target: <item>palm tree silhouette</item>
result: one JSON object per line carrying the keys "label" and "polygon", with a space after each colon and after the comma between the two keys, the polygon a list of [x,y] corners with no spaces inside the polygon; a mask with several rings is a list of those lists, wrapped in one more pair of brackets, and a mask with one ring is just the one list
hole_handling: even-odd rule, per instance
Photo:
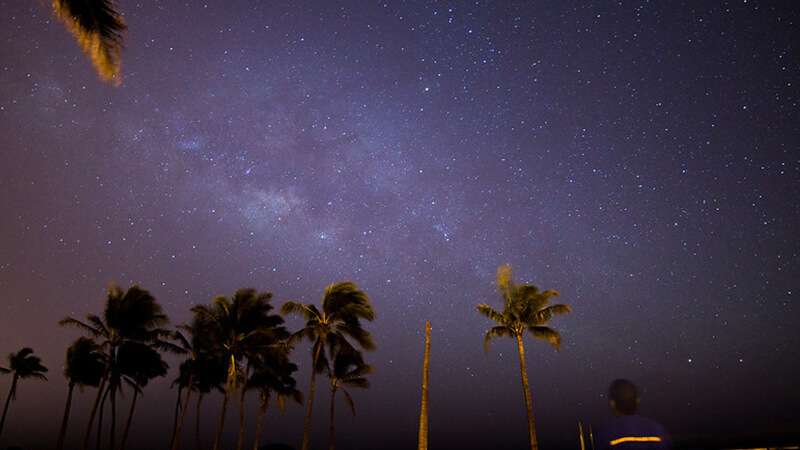
{"label": "palm tree silhouette", "polygon": [[194,363],[194,371],[193,382],[191,388],[198,393],[198,397],[196,405],[195,430],[195,438],[197,450],[202,448],[200,436],[200,424],[201,416],[200,411],[203,398],[212,391],[216,390],[224,394],[227,375],[228,362],[217,355],[206,353],[200,353]]}
{"label": "palm tree silhouette", "polygon": [[68,381],[68,394],[57,444],[57,450],[63,449],[71,407],[73,392],[76,385],[82,390],[85,386],[98,387],[103,376],[105,365],[104,355],[98,345],[91,339],[84,337],[79,337],[67,350],[64,374]]}
{"label": "palm tree silhouette", "polygon": [[258,391],[260,402],[259,410],[256,420],[256,429],[253,450],[259,450],[260,438],[263,431],[263,424],[271,398],[275,395],[279,410],[284,411],[286,399],[292,399],[302,405],[302,393],[296,389],[296,381],[293,375],[297,370],[297,366],[288,359],[288,347],[276,347],[265,352],[253,359],[253,373],[248,379],[245,389]]}
{"label": "palm tree silhouette", "polygon": [[[178,387],[173,416],[172,434],[170,440],[170,448],[173,449],[178,445],[174,442],[179,434],[179,422],[181,422],[180,426],[182,426],[182,420],[185,416],[186,405],[184,405],[183,396],[184,389],[192,391],[193,376],[195,361],[192,359],[187,359],[180,363],[178,377],[174,379],[171,384],[171,388]],[[189,392],[185,401],[188,403],[189,397]]]}
{"label": "palm tree silhouette", "polygon": [[[173,383],[173,387],[178,385],[178,394],[174,416],[173,429],[170,446],[171,450],[177,450],[179,447],[181,432],[188,409],[190,399],[197,370],[197,360],[200,356],[200,352],[206,352],[209,350],[198,347],[204,343],[195,338],[195,329],[190,325],[185,324],[177,327],[187,333],[188,337],[184,335],[181,331],[175,331],[174,338],[177,344],[190,357],[181,363],[179,370],[179,376]],[[186,395],[185,400],[181,400],[182,389],[186,389]]]}
{"label": "palm tree silhouette", "polygon": [[327,345],[330,353],[340,347],[354,349],[347,339],[352,339],[364,350],[373,350],[375,346],[370,333],[361,326],[360,319],[371,321],[376,318],[367,294],[359,289],[354,282],[341,282],[327,286],[323,296],[321,312],[315,305],[291,301],[285,303],[281,310],[282,314],[298,314],[306,320],[306,326],[292,335],[291,342],[306,339],[313,342],[311,379],[306,401],[306,411],[301,450],[309,450],[311,425],[316,378],[316,374],[323,372],[328,365],[325,348]]}
{"label": "palm tree silhouette", "polygon": [[329,437],[329,450],[335,450],[335,403],[337,391],[341,390],[352,413],[355,417],[355,405],[347,387],[364,389],[369,388],[370,384],[366,376],[373,371],[372,367],[364,363],[362,355],[346,348],[339,348],[333,358],[332,368],[328,367],[328,373],[331,391]]}
{"label": "palm tree silhouette", "polygon": [[[127,341],[145,343],[154,348],[178,352],[182,350],[165,339],[172,337],[172,332],[162,328],[169,320],[156,300],[148,291],[135,285],[126,290],[112,284],[108,290],[103,317],[89,314],[84,322],[69,316],[58,323],[63,326],[75,326],[87,333],[96,341],[105,352],[107,364],[92,409],[82,445],[82,450],[87,450],[91,433],[98,408],[108,395],[111,401],[111,428],[110,439],[112,450],[115,442],[116,414],[116,394],[120,386],[121,376],[119,369],[118,351],[121,345]],[[100,433],[102,426],[102,407],[98,426],[98,448]]]}
{"label": "palm tree silhouette", "polygon": [[35,355],[31,348],[26,347],[15,353],[10,353],[7,357],[9,368],[0,367],[0,374],[12,374],[12,381],[9,393],[6,399],[2,416],[0,420],[0,436],[1,436],[11,401],[16,399],[17,388],[19,380],[29,379],[48,380],[44,374],[49,370],[41,364],[41,359]]}
{"label": "palm tree silhouette", "polygon": [[537,287],[529,284],[516,285],[512,278],[512,271],[510,265],[503,265],[498,268],[497,277],[497,285],[504,302],[502,313],[497,311],[487,304],[481,304],[477,306],[478,312],[498,324],[486,332],[484,342],[485,348],[488,352],[490,340],[495,337],[504,336],[516,338],[518,350],[523,391],[527,413],[529,437],[531,450],[538,450],[531,393],[528,381],[525,358],[525,352],[522,339],[526,331],[537,338],[545,340],[558,349],[561,341],[560,334],[555,330],[546,325],[554,315],[569,313],[571,309],[568,305],[560,304],[549,305],[549,299],[559,295],[555,290],[540,291]]}
{"label": "palm tree silhouette", "polygon": [[[119,448],[121,450],[125,449],[138,397],[150,380],[167,375],[168,365],[162,358],[161,354],[151,346],[140,342],[128,341],[121,345],[118,353],[119,371],[125,382],[133,388],[133,396],[128,416]],[[114,450],[113,441],[110,450]]]}
{"label": "palm tree silhouette", "polygon": [[[254,289],[239,289],[234,295],[232,300],[222,296],[216,297],[211,305],[198,305],[191,309],[194,314],[193,326],[197,333],[198,345],[222,356],[228,363],[226,385],[220,417],[213,445],[213,450],[218,450],[230,396],[246,378],[247,367],[245,362],[254,355],[288,338],[289,334],[283,325],[283,318],[278,315],[272,314],[271,293],[259,293]],[[240,397],[240,408],[243,408],[242,401]],[[240,414],[240,423],[244,415]]]}
{"label": "palm tree silhouette", "polygon": [[126,28],[122,15],[117,11],[113,2],[109,0],[52,0],[55,15],[64,23],[69,31],[73,34],[82,50],[89,56],[98,74],[102,80],[118,85],[121,81],[120,70],[121,65],[122,35]]}

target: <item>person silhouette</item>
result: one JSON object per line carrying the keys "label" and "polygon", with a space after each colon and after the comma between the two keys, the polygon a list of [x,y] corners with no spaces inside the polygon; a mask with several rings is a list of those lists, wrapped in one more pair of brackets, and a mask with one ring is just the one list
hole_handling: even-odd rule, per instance
{"label": "person silhouette", "polygon": [[671,443],[664,427],[656,421],[637,414],[640,399],[638,390],[635,384],[625,379],[615,379],[609,387],[609,405],[613,413],[614,417],[605,423],[603,427],[596,434],[595,444],[597,450],[670,450]]}

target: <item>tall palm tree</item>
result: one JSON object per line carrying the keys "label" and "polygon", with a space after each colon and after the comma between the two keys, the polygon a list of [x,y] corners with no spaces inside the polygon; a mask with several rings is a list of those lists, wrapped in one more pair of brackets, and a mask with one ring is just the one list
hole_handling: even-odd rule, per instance
{"label": "tall palm tree", "polygon": [[89,419],[82,446],[82,450],[87,450],[90,437],[99,406],[107,394],[111,401],[111,437],[112,443],[115,436],[116,416],[115,418],[116,394],[121,384],[121,376],[119,369],[118,350],[122,344],[129,341],[145,343],[157,349],[181,352],[180,348],[165,340],[173,336],[171,332],[163,328],[169,321],[154,297],[147,291],[135,285],[126,290],[112,284],[108,290],[104,311],[102,317],[92,314],[87,315],[86,321],[68,317],[60,321],[60,325],[77,327],[85,332],[98,343],[105,352],[107,363]]}
{"label": "tall palm tree", "polygon": [[340,347],[354,348],[349,339],[353,340],[364,350],[373,350],[375,346],[370,333],[363,328],[360,322],[361,319],[372,321],[375,316],[367,294],[359,289],[354,282],[341,282],[327,286],[322,299],[322,309],[320,310],[314,305],[291,301],[282,306],[282,314],[298,314],[306,320],[306,326],[292,335],[292,342],[306,338],[313,343],[312,350],[311,378],[306,401],[306,411],[301,450],[308,450],[310,445],[311,420],[313,412],[313,406],[316,378],[317,373],[324,372],[327,366],[326,345],[330,354]]}
{"label": "tall palm tree", "polygon": [[340,348],[333,357],[332,367],[328,371],[331,393],[329,435],[329,450],[335,450],[335,413],[336,395],[339,390],[341,390],[351,410],[354,417],[355,415],[355,405],[347,387],[364,389],[369,387],[369,380],[365,377],[373,370],[371,366],[364,363],[363,358],[361,354],[345,348]]}
{"label": "tall palm tree", "polygon": [[560,295],[554,290],[540,291],[537,287],[530,284],[515,285],[512,276],[512,271],[510,265],[503,265],[498,268],[497,277],[497,285],[503,299],[503,310],[499,312],[487,304],[477,305],[478,312],[498,324],[485,333],[484,344],[487,352],[492,338],[502,336],[515,338],[517,343],[523,391],[527,413],[529,437],[531,450],[537,450],[538,448],[530,387],[528,381],[524,347],[522,338],[527,332],[537,338],[545,340],[558,349],[561,341],[560,333],[546,325],[553,316],[570,312],[570,306],[562,304],[550,304],[550,298]]}
{"label": "tall palm tree", "polygon": [[35,355],[31,348],[26,347],[15,353],[10,353],[7,358],[10,367],[6,368],[0,367],[0,374],[12,374],[12,381],[9,393],[6,400],[2,416],[0,420],[0,436],[2,436],[3,428],[6,420],[10,402],[16,398],[17,389],[19,380],[29,379],[48,380],[44,374],[49,370],[41,364],[41,359]]}
{"label": "tall palm tree", "polygon": [[214,299],[212,305],[199,305],[192,308],[194,315],[193,325],[200,346],[223,357],[228,362],[226,386],[220,417],[214,440],[213,449],[218,450],[225,420],[229,398],[246,378],[243,369],[246,365],[246,361],[254,355],[285,340],[289,335],[284,326],[282,317],[271,313],[273,307],[270,303],[273,294],[267,292],[259,293],[254,289],[239,289],[231,299],[221,296]]}
{"label": "tall palm tree", "polygon": [[54,13],[74,36],[82,49],[90,58],[98,74],[102,80],[118,85],[121,81],[120,69],[121,65],[121,55],[123,44],[122,34],[125,30],[126,26],[121,14],[117,11],[114,3],[110,0],[52,0]]}
{"label": "tall palm tree", "polygon": [[[162,358],[161,354],[151,346],[140,342],[128,341],[121,345],[118,352],[119,366],[119,372],[133,389],[133,396],[128,416],[119,448],[121,450],[125,449],[137,401],[138,396],[152,379],[165,376],[169,366]],[[114,450],[113,443],[109,450]]]}
{"label": "tall palm tree", "polygon": [[256,420],[256,429],[253,450],[258,450],[264,421],[271,397],[275,396],[280,410],[283,411],[286,399],[292,399],[302,405],[302,393],[296,389],[296,381],[293,375],[297,370],[297,366],[287,359],[289,348],[286,346],[282,348],[278,347],[261,354],[259,358],[253,360],[253,374],[248,378],[245,388],[249,390],[258,390],[260,401],[259,411]]}
{"label": "tall palm tree", "polygon": [[71,407],[73,391],[76,385],[81,389],[87,386],[98,387],[103,376],[105,365],[104,355],[98,345],[91,339],[84,337],[79,337],[67,350],[64,374],[68,381],[68,394],[61,426],[57,443],[57,450],[63,449]]}

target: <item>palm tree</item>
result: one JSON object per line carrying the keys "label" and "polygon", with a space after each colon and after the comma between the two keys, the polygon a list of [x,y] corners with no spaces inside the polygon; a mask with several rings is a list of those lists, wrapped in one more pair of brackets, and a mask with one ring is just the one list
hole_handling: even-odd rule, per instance
{"label": "palm tree", "polygon": [[[194,368],[194,359],[186,359],[180,364],[178,377],[172,381],[171,388],[178,387],[173,416],[172,434],[170,440],[170,447],[172,450],[176,446],[175,441],[178,435],[179,421],[184,416],[185,406],[182,399],[184,389],[191,391]],[[187,400],[188,402],[188,393]]]}
{"label": "palm tree", "polygon": [[212,391],[215,390],[224,394],[225,390],[224,388],[227,378],[227,371],[228,365],[227,361],[215,355],[204,353],[200,353],[194,363],[194,374],[191,389],[198,392],[198,397],[196,406],[195,429],[195,435],[196,447],[198,450],[202,449],[200,437],[200,421],[201,417],[200,410],[203,398]]}
{"label": "palm tree", "polygon": [[256,421],[256,430],[253,449],[258,450],[264,421],[271,397],[275,395],[280,410],[284,411],[285,399],[292,399],[302,405],[302,393],[296,389],[296,381],[293,375],[297,370],[297,366],[288,359],[289,346],[278,347],[272,348],[253,359],[253,372],[246,382],[245,390],[258,390],[260,401],[259,412]]}
{"label": "palm tree", "polygon": [[375,346],[370,333],[361,326],[360,319],[372,321],[375,316],[367,294],[359,289],[354,282],[341,282],[327,286],[323,296],[321,312],[315,305],[291,301],[282,306],[282,314],[298,314],[306,320],[306,325],[292,336],[292,342],[305,338],[313,342],[312,353],[311,378],[306,403],[306,411],[301,450],[309,450],[311,425],[316,378],[316,374],[324,371],[327,366],[326,345],[330,353],[341,347],[354,348],[347,339],[352,339],[364,350],[373,350]]}
{"label": "palm tree", "polygon": [[6,368],[0,367],[0,374],[12,374],[12,381],[9,393],[6,400],[2,416],[0,420],[0,436],[1,436],[6,419],[9,407],[11,401],[15,399],[19,380],[30,379],[48,380],[44,374],[49,370],[41,364],[41,359],[33,354],[32,348],[25,347],[16,353],[10,353],[7,358],[10,367]]}
{"label": "palm tree", "polygon": [[69,418],[74,387],[77,386],[81,389],[86,386],[97,387],[102,379],[105,368],[104,354],[98,345],[91,339],[84,337],[80,337],[67,349],[66,362],[64,374],[68,381],[68,394],[57,444],[57,450],[63,449]]}
{"label": "palm tree", "polygon": [[330,382],[331,393],[330,412],[329,437],[329,450],[335,450],[335,403],[337,391],[341,390],[351,410],[354,417],[355,415],[355,406],[352,397],[345,387],[358,388],[368,388],[370,384],[366,376],[373,371],[371,366],[364,363],[362,355],[346,348],[340,348],[333,357],[333,367],[328,369],[328,374]]}
{"label": "palm tree", "polygon": [[105,81],[118,85],[121,81],[120,71],[123,42],[122,35],[126,28],[122,15],[116,9],[114,3],[110,0],[53,0],[54,13],[74,36],[82,49],[91,59],[100,78]]}
{"label": "palm tree", "polygon": [[[199,305],[192,308],[194,315],[193,327],[196,331],[197,345],[221,356],[228,362],[226,386],[221,412],[213,446],[213,450],[218,450],[230,396],[246,378],[245,362],[254,355],[288,338],[289,334],[283,325],[283,319],[278,315],[272,314],[271,293],[259,293],[254,289],[240,289],[234,295],[232,300],[222,296],[215,298],[212,305]],[[244,416],[240,414],[240,429]],[[239,407],[243,409],[242,400]]]}
{"label": "palm tree", "polygon": [[523,391],[527,413],[529,437],[531,450],[538,450],[531,393],[528,381],[524,348],[522,339],[526,332],[537,338],[545,340],[558,349],[561,341],[560,334],[555,330],[547,326],[550,319],[555,315],[571,312],[569,305],[559,304],[550,304],[550,298],[560,295],[556,290],[550,290],[540,291],[537,287],[530,284],[516,285],[512,278],[512,271],[510,265],[503,265],[498,268],[497,277],[497,285],[504,302],[502,313],[497,311],[487,304],[481,304],[477,306],[478,312],[492,320],[497,324],[486,332],[484,342],[485,349],[488,351],[491,339],[500,336],[512,337],[516,339],[518,350]]}
{"label": "palm tree", "polygon": [[[177,450],[179,447],[181,431],[183,426],[188,409],[190,399],[197,370],[197,360],[202,352],[208,351],[198,346],[204,342],[195,339],[195,329],[190,325],[185,324],[178,327],[186,332],[190,336],[187,338],[181,331],[176,331],[174,337],[178,345],[190,357],[181,364],[180,368],[179,377],[173,382],[173,386],[178,385],[178,394],[173,425],[173,432],[170,446],[172,450]],[[181,392],[186,387],[186,394],[185,401],[181,402]]]}
{"label": "palm tree", "polygon": [[[111,285],[108,290],[103,316],[88,314],[85,322],[69,317],[62,320],[58,324],[78,327],[95,339],[105,352],[106,366],[90,416],[82,446],[83,450],[87,449],[98,407],[108,394],[111,401],[111,434],[112,450],[115,436],[116,418],[116,393],[120,386],[121,376],[119,369],[118,350],[122,344],[129,341],[145,343],[157,349],[181,352],[180,348],[164,339],[172,337],[172,332],[162,328],[169,320],[154,297],[147,291],[135,285],[126,291],[115,285]],[[98,433],[102,427],[98,425]]]}
{"label": "palm tree", "polygon": [[[162,358],[161,354],[151,346],[140,342],[128,341],[121,345],[118,352],[119,372],[125,380],[133,389],[133,397],[120,445],[120,450],[125,449],[138,397],[150,380],[167,375],[168,365]],[[114,450],[113,443],[109,450]]]}

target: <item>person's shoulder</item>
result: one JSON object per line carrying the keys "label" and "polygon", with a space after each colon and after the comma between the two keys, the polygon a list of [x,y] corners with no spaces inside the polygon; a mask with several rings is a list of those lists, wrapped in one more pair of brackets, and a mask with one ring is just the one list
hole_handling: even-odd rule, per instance
{"label": "person's shoulder", "polygon": [[663,432],[665,431],[664,426],[660,423],[653,419],[645,416],[638,416],[638,415],[634,417],[636,417],[640,420],[642,424],[648,426],[649,428]]}

